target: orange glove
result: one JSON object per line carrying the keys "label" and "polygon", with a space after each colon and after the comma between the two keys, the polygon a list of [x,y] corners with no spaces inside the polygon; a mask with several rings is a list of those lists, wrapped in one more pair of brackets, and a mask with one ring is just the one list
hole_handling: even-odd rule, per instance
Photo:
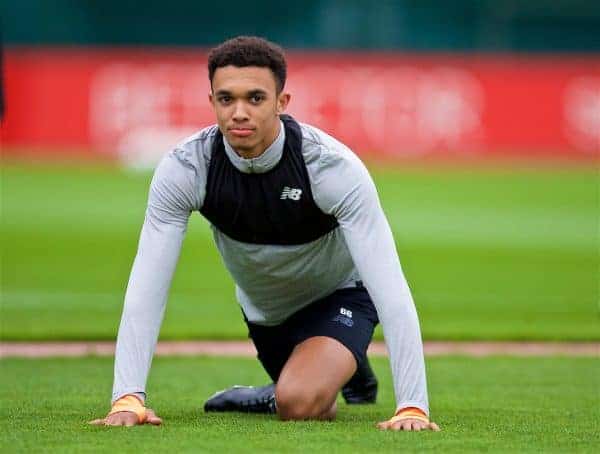
{"label": "orange glove", "polygon": [[108,416],[118,412],[128,411],[136,414],[138,418],[140,424],[146,421],[146,409],[144,405],[140,400],[140,399],[133,395],[125,395],[114,402]]}
{"label": "orange glove", "polygon": [[423,411],[416,407],[408,407],[403,409],[399,409],[393,417],[388,420],[391,423],[408,419],[416,419],[429,424],[429,419]]}

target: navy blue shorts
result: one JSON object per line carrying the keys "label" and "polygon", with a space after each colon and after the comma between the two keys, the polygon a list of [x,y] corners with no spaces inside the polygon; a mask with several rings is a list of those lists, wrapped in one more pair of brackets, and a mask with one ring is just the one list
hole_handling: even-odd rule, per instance
{"label": "navy blue shorts", "polygon": [[249,336],[252,340],[258,352],[258,358],[273,381],[277,381],[284,366],[296,345],[311,337],[318,336],[326,336],[337,340],[349,349],[360,366],[366,359],[366,352],[372,337],[374,329],[378,322],[377,312],[366,289],[361,287],[336,290],[332,294],[313,303],[298,311],[280,325],[272,326],[262,326],[246,321],[249,329]]}

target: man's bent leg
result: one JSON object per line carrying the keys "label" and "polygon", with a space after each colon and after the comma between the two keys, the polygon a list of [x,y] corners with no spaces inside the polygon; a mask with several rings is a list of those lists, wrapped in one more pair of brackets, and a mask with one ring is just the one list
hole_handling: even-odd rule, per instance
{"label": "man's bent leg", "polygon": [[275,389],[275,398],[279,417],[284,420],[325,419],[333,419],[335,415],[335,402],[337,394],[343,385],[347,383],[356,371],[356,361],[351,351],[338,341],[332,338],[323,336],[315,336],[307,339],[296,346],[281,373]]}

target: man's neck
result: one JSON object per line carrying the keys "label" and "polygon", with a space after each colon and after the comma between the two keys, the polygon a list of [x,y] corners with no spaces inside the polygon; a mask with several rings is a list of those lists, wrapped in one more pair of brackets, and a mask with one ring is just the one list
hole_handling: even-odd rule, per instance
{"label": "man's neck", "polygon": [[247,158],[234,149],[225,139],[224,144],[225,151],[231,163],[240,171],[244,173],[263,173],[273,168],[280,161],[284,148],[286,132],[280,121],[280,127],[277,135],[269,146],[252,157]]}

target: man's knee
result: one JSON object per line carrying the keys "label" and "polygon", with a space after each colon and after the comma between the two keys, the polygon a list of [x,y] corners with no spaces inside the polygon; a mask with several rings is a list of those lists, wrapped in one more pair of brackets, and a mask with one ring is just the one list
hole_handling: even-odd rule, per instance
{"label": "man's knee", "polygon": [[334,403],[336,394],[324,388],[320,387],[313,389],[307,389],[298,386],[282,384],[277,384],[275,391],[275,398],[279,417],[283,420],[300,420],[322,418],[330,419],[335,415],[328,413]]}

